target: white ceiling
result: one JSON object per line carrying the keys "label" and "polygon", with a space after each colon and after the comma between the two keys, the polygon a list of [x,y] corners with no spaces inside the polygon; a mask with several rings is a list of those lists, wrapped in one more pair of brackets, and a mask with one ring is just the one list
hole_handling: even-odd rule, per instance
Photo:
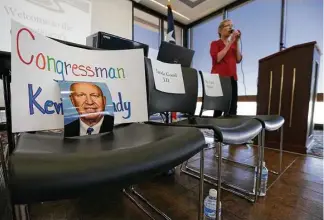
{"label": "white ceiling", "polygon": [[[235,1],[236,0],[171,0],[172,9],[177,12],[189,18],[189,20],[178,15],[174,11],[173,15],[175,20],[181,23],[185,24],[189,24],[227,5]],[[162,14],[167,14],[167,9],[157,4],[153,2],[155,1],[166,6],[169,0],[140,0],[139,3],[158,12]],[[191,7],[183,2],[188,2]]]}

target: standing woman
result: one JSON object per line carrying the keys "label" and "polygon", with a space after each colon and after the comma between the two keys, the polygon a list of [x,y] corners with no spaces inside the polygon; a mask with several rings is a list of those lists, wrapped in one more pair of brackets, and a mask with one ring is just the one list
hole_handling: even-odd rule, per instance
{"label": "standing woman", "polygon": [[[236,64],[241,62],[242,56],[239,46],[239,40],[241,33],[237,30],[233,31],[233,24],[231,20],[225,19],[220,23],[218,28],[218,32],[220,39],[211,43],[210,49],[210,53],[212,60],[212,67],[211,74],[218,74],[222,76],[230,77],[232,86],[232,98],[230,110],[229,115],[236,115],[237,111],[238,92],[237,79],[237,75]],[[221,116],[222,112],[220,111],[214,111],[214,117]]]}

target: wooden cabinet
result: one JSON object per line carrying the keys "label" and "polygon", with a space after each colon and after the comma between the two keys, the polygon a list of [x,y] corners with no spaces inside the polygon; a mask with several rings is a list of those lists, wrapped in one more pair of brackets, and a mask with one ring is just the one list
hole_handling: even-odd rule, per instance
{"label": "wooden cabinet", "polygon": [[[262,115],[280,115],[285,118],[283,146],[284,150],[301,153],[306,153],[308,147],[312,142],[312,137],[314,125],[314,107],[316,100],[317,88],[320,60],[320,51],[315,42],[310,42],[303,44],[294,46],[259,60],[258,84],[257,107],[257,114]],[[266,132],[265,146],[272,148],[279,148],[280,138],[280,132]]]}

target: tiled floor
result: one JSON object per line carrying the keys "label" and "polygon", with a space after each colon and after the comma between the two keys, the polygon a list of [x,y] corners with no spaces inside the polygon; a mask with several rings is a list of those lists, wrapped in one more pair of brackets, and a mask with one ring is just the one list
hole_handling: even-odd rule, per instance
{"label": "tiled floor", "polygon": [[[224,190],[222,192],[222,220],[318,220],[323,219],[323,159],[287,153],[283,153],[283,162],[284,172],[279,176],[270,173],[268,183],[270,187],[265,198],[261,198],[255,205],[246,200]],[[108,191],[101,192],[75,200],[71,200],[30,205],[32,220],[95,220],[126,219],[133,220],[149,218],[118,190],[113,193]],[[198,201],[198,180],[188,176],[177,169],[175,175],[169,176],[160,176],[148,182],[139,184],[136,188],[155,205],[162,210],[173,219],[186,220],[197,219]],[[223,177],[225,181],[233,183],[247,189],[251,189],[251,181],[253,181],[253,171],[224,161],[223,166]],[[223,156],[253,165],[255,159],[254,154],[256,150],[254,147],[237,146],[223,147]],[[216,162],[213,150],[207,150],[205,154],[205,171],[216,176]],[[269,169],[278,169],[278,151],[266,149],[265,154],[265,161]],[[199,156],[197,155],[190,160],[189,166],[199,168]],[[205,195],[212,186],[205,183]],[[147,207],[143,202],[137,203]],[[160,219],[157,215],[156,219]]]}

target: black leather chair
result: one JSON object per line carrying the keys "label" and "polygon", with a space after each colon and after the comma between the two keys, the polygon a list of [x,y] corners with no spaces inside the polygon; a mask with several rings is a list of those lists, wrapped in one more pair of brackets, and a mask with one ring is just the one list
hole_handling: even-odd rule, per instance
{"label": "black leather chair", "polygon": [[[218,147],[219,156],[221,157],[221,143],[236,144],[240,144],[245,143],[260,134],[262,128],[259,121],[252,119],[220,119],[196,117],[194,115],[197,103],[198,89],[198,73],[195,69],[182,67],[182,71],[186,94],[172,94],[166,93],[156,90],[154,80],[151,63],[150,59],[145,59],[147,81],[149,113],[152,114],[160,112],[172,111],[173,112],[180,112],[188,116],[189,119],[170,124],[176,126],[193,126],[200,128],[212,129],[214,132],[214,137],[217,142],[219,142]],[[218,160],[218,179],[217,186],[219,194],[217,203],[219,204],[221,188],[221,160]],[[169,108],[175,104],[173,103],[177,103],[177,108],[171,109]],[[193,176],[198,177],[198,176],[191,173],[185,172]],[[198,175],[199,172],[195,171]]]}
{"label": "black leather chair", "polygon": [[[252,118],[242,118],[218,119],[207,117],[195,117],[194,115],[197,102],[198,90],[198,79],[197,70],[190,68],[182,68],[184,84],[186,93],[184,94],[172,94],[166,93],[156,90],[153,75],[151,63],[150,59],[145,58],[145,64],[147,80],[148,106],[149,114],[159,113],[161,111],[165,112],[170,111],[183,113],[189,119],[173,123],[177,125],[205,125],[211,127],[215,127],[217,130],[217,138],[221,143],[236,144],[242,144],[252,139],[260,134],[261,128],[260,122]],[[170,106],[176,107],[171,110]]]}
{"label": "black leather chair", "polygon": [[[157,126],[152,124],[133,123],[116,126],[111,133],[71,138],[64,138],[62,134],[30,133],[22,133],[17,136],[17,141],[10,143],[12,152],[9,158],[9,187],[11,194],[11,201],[21,212],[20,204],[27,208],[26,204],[48,201],[76,198],[89,193],[103,189],[119,190],[147,180],[184,162],[201,151],[201,170],[203,176],[203,150],[205,146],[205,138],[198,128],[190,127]],[[6,101],[6,109],[10,114],[11,108],[10,103],[10,81],[5,81],[6,86],[9,90],[5,91]],[[199,219],[202,219],[203,197],[203,180],[200,184],[200,200]],[[7,116],[7,123],[11,125],[11,118]],[[11,134],[11,126],[8,127],[7,134]],[[28,216],[28,210],[23,214]]]}
{"label": "black leather chair", "polygon": [[116,127],[112,133],[74,138],[64,138],[60,135],[36,134],[25,133],[20,135],[15,149],[10,158],[10,177],[9,186],[14,204],[27,204],[39,202],[74,198],[90,192],[95,189],[105,188],[120,189],[136,184],[151,178],[157,174],[180,164],[202,150],[205,144],[204,138],[199,129],[158,126],[146,124],[130,124],[123,126]]}
{"label": "black leather chair", "polygon": [[202,72],[199,72],[202,80],[203,90],[203,97],[200,115],[202,115],[204,110],[218,110],[224,112],[223,116],[219,117],[219,119],[240,119],[253,118],[261,122],[262,126],[262,133],[260,142],[261,152],[261,161],[263,161],[264,157],[265,131],[275,131],[280,129],[281,134],[280,141],[279,167],[279,171],[275,171],[269,170],[271,172],[277,175],[281,173],[282,169],[282,165],[283,135],[283,126],[285,121],[283,117],[279,115],[237,115],[233,116],[229,115],[230,104],[232,95],[231,82],[230,78],[228,77],[219,76],[220,78],[222,88],[223,92],[223,97],[210,97],[206,95],[204,81]]}
{"label": "black leather chair", "polygon": [[[282,150],[283,130],[284,118],[278,115],[257,115],[253,116],[237,115],[234,116],[229,114],[229,109],[230,109],[232,93],[231,84],[231,79],[228,77],[219,76],[223,92],[223,96],[219,97],[210,97],[206,95],[205,90],[205,86],[204,82],[203,73],[200,71],[199,73],[202,81],[203,93],[201,109],[199,115],[202,116],[204,110],[214,110],[223,112],[222,116],[218,117],[218,119],[243,119],[241,120],[250,119],[255,119],[261,122],[262,128],[261,135],[258,137],[259,155],[260,153],[259,160],[256,166],[252,166],[244,163],[239,163],[240,164],[250,168],[258,167],[258,171],[261,167],[262,162],[264,159],[264,149],[265,131],[272,131],[277,130],[281,128],[280,152],[279,157],[279,172],[268,170],[271,172],[278,175],[281,171],[282,161]],[[260,183],[261,177],[261,172],[256,172],[258,173],[257,182],[257,190]],[[238,190],[251,194],[244,189],[239,187],[235,186]],[[252,194],[255,193],[255,197],[254,201],[250,200],[250,201],[255,202],[257,198],[257,193],[252,191]],[[229,159],[225,159],[233,162],[238,163],[238,162],[233,161]]]}

